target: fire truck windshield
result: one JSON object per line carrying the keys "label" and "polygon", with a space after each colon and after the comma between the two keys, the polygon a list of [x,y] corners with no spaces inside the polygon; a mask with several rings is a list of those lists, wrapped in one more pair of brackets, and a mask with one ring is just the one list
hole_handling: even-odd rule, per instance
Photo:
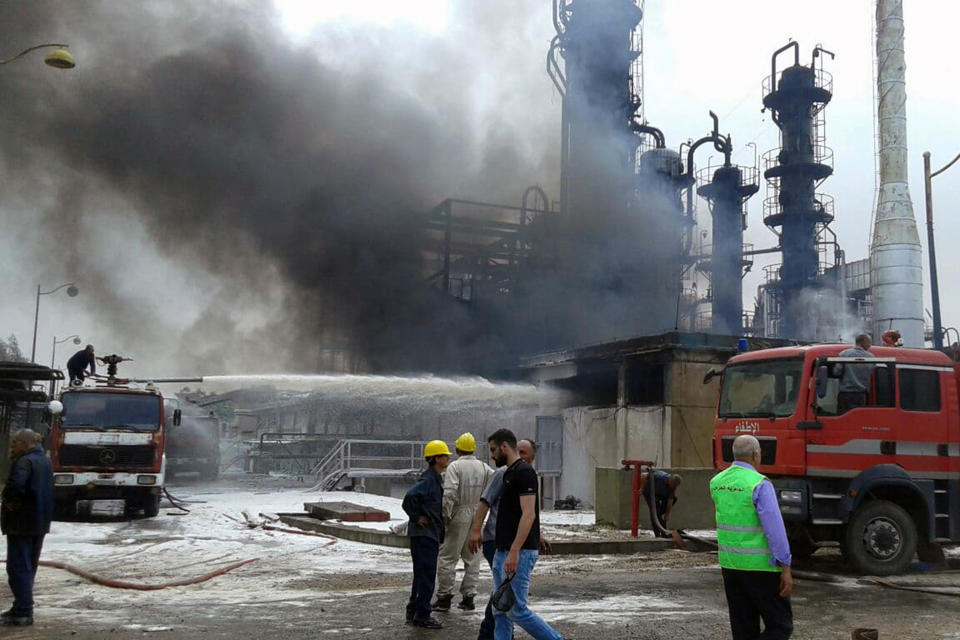
{"label": "fire truck windshield", "polygon": [[64,393],[62,399],[64,408],[61,417],[61,426],[65,428],[90,428],[99,430],[112,429],[122,429],[134,431],[157,431],[160,426],[160,398],[156,396],[118,393]]}
{"label": "fire truck windshield", "polygon": [[796,408],[802,372],[802,359],[778,359],[776,360],[754,361],[729,366],[725,368],[718,415],[722,418],[767,417],[784,417],[792,415]]}

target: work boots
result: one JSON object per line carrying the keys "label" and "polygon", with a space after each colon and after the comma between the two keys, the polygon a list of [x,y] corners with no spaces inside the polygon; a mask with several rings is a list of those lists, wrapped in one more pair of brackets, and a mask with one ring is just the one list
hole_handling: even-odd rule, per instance
{"label": "work boots", "polygon": [[412,622],[413,625],[419,627],[429,629],[442,629],[443,625],[439,621],[432,617],[425,618],[414,618]]}
{"label": "work boots", "polygon": [[33,624],[33,619],[32,614],[24,614],[16,612],[12,609],[0,613],[0,625],[9,626],[29,626]]}
{"label": "work boots", "polygon": [[452,595],[445,595],[441,596],[438,596],[436,601],[432,605],[432,609],[435,611],[447,612],[451,609],[452,601]]}
{"label": "work boots", "polygon": [[457,605],[459,609],[464,610],[471,611],[475,609],[474,598],[473,596],[463,596],[459,604]]}

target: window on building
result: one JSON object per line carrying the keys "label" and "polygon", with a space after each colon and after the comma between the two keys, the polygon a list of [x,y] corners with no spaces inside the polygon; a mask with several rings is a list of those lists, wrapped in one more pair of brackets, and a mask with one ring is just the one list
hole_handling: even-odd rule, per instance
{"label": "window on building", "polygon": [[659,405],[665,403],[665,389],[664,380],[665,368],[663,364],[642,362],[637,362],[628,364],[626,391],[627,396],[626,403],[630,405]]}
{"label": "window on building", "polygon": [[938,371],[911,369],[899,369],[901,409],[909,411],[939,412],[940,408],[940,377]]}

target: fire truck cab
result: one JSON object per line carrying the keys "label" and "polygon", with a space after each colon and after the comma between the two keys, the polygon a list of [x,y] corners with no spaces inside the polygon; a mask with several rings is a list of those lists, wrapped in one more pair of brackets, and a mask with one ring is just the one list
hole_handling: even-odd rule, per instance
{"label": "fire truck cab", "polygon": [[155,388],[136,389],[118,385],[92,387],[73,387],[65,389],[60,396],[63,411],[52,420],[49,447],[54,472],[56,512],[61,516],[74,515],[79,500],[124,499],[127,513],[142,510],[146,516],[157,516],[165,475],[163,397]]}
{"label": "fire truck cab", "polygon": [[[844,358],[839,355],[850,345],[833,344],[777,348],[739,354],[730,360],[723,372],[713,446],[714,467],[723,469],[732,462],[732,441],[741,434],[752,434],[760,440],[762,455],[761,471],[774,483],[795,556],[811,555],[822,543],[838,543],[846,559],[860,572],[879,576],[903,572],[918,552],[922,560],[941,557],[940,543],[960,540],[960,409],[958,405],[958,366],[938,351],[873,346],[870,358]],[[842,411],[838,395],[843,367],[859,367],[859,378],[869,380],[865,405]]]}

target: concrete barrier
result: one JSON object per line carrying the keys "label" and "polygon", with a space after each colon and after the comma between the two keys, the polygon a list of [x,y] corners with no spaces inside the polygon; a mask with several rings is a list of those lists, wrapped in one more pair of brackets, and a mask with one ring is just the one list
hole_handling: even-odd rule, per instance
{"label": "concrete barrier", "polygon": [[[682,476],[683,482],[677,493],[678,501],[672,512],[669,528],[696,529],[715,529],[715,515],[714,506],[709,493],[709,482],[717,471],[711,468],[683,468],[679,469],[662,469],[670,473],[676,473]],[[609,525],[619,529],[628,529],[631,523],[632,507],[631,503],[632,493],[633,471],[614,468],[598,468],[596,470],[596,523]],[[650,530],[651,526],[646,502],[642,501],[640,507],[639,527]]]}
{"label": "concrete barrier", "polygon": [[[282,522],[287,525],[309,531],[321,533],[356,542],[399,548],[409,548],[408,538],[388,531],[381,531],[319,520],[305,514],[278,514]],[[644,553],[665,550],[674,546],[671,540],[649,538],[632,540],[558,541],[551,543],[554,555],[604,555]]]}

